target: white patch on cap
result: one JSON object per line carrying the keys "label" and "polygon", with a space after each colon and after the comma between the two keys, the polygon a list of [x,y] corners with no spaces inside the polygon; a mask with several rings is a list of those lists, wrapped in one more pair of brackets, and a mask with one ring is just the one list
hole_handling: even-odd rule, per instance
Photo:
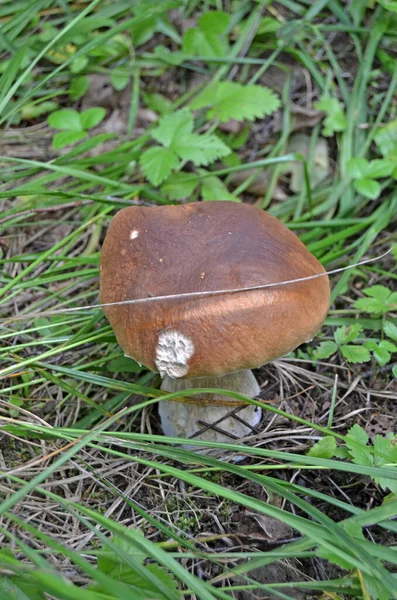
{"label": "white patch on cap", "polygon": [[137,230],[132,230],[129,237],[130,237],[131,240],[136,239],[138,237],[139,233],[139,231]]}
{"label": "white patch on cap", "polygon": [[194,345],[191,339],[182,333],[175,330],[166,330],[159,334],[156,352],[156,358],[155,363],[159,372],[161,377],[167,375],[172,378],[179,378],[185,376],[188,372],[189,368],[187,362],[194,352]]}

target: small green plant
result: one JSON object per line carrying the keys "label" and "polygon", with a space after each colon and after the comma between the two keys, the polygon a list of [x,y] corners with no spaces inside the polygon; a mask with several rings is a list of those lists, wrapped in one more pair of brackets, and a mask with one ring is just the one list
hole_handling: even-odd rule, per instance
{"label": "small green plant", "polygon": [[[98,567],[99,571],[107,576],[126,585],[126,594],[130,593],[132,598],[136,598],[140,600],[147,598],[153,598],[153,600],[164,600],[170,597],[170,594],[178,589],[178,584],[174,577],[162,567],[155,563],[145,564],[147,558],[146,554],[130,541],[121,536],[116,536],[111,539],[112,543],[120,553],[108,549],[98,552]],[[139,542],[140,537],[143,541],[144,535],[138,530],[133,531],[129,531],[129,537],[134,538]],[[102,589],[101,584],[93,584],[90,588],[97,592],[106,593],[106,588]],[[168,593],[162,594],[159,590],[159,583]],[[131,561],[127,562],[121,558],[123,555],[128,557]],[[136,568],[131,564],[136,563]]]}
{"label": "small green plant", "polygon": [[151,133],[153,139],[162,145],[150,148],[141,155],[140,164],[143,171],[148,180],[154,185],[159,185],[170,175],[171,171],[179,169],[190,160],[195,166],[208,165],[217,159],[230,153],[230,149],[215,135],[210,133],[198,134],[193,132],[194,124],[193,114],[186,108],[164,116],[160,119],[159,124]]}
{"label": "small green plant", "polygon": [[338,99],[325,94],[314,106],[316,110],[323,111],[326,115],[323,126],[322,133],[325,137],[330,137],[334,135],[334,133],[346,131],[347,125],[347,120],[342,106]]}
{"label": "small green plant", "polygon": [[246,119],[251,121],[271,114],[277,110],[280,106],[280,101],[277,95],[271,89],[257,85],[244,85],[234,82],[215,82],[204,89],[191,103],[191,109],[198,109],[208,107],[206,115],[207,119],[217,119],[221,122],[228,122],[231,118],[241,122]]}
{"label": "small green plant", "polygon": [[103,119],[106,113],[105,109],[101,107],[92,107],[80,113],[73,109],[64,109],[58,110],[50,114],[48,118],[49,125],[55,129],[63,130],[54,135],[53,142],[54,148],[59,149],[76,142],[84,138],[88,135],[88,130],[99,124]]}
{"label": "small green plant", "polygon": [[[346,362],[356,364],[371,361],[371,354],[377,363],[383,367],[391,361],[392,354],[397,352],[397,325],[391,320],[386,318],[389,313],[397,310],[397,293],[382,285],[376,285],[363,290],[365,297],[358,299],[354,304],[355,308],[382,318],[382,339],[379,341],[371,339],[366,339],[362,325],[358,323],[350,326],[343,326],[336,329],[334,333],[334,339],[321,342],[314,352],[314,358],[320,360],[329,358],[339,350]],[[392,369],[393,374],[397,377],[397,364]]]}
{"label": "small green plant", "polygon": [[188,29],[184,35],[182,49],[187,54],[204,57],[219,57],[226,56],[229,49],[229,45],[226,34],[230,21],[230,15],[220,11],[211,11],[200,16],[197,22],[197,27]]}
{"label": "small green plant", "polygon": [[[313,457],[329,459],[335,457],[347,459],[358,465],[374,467],[378,467],[397,468],[397,436],[391,433],[385,436],[377,434],[374,439],[373,445],[369,444],[369,437],[365,430],[359,425],[355,424],[349,429],[348,433],[345,437],[345,445],[337,447],[336,441],[333,436],[326,436],[319,441],[309,450],[308,455]],[[374,482],[384,490],[397,494],[397,481],[381,477],[373,477]]]}
{"label": "small green plant", "polygon": [[372,313],[380,315],[384,315],[390,312],[397,310],[397,292],[393,292],[385,286],[381,285],[376,285],[362,290],[366,297],[358,299],[355,303],[354,307],[368,313]]}
{"label": "small green plant", "polygon": [[325,341],[320,343],[314,354],[314,357],[319,360],[326,359],[337,352],[340,351],[347,362],[354,363],[359,363],[368,362],[370,359],[370,353],[367,347],[357,344],[358,338],[363,329],[359,323],[351,326],[343,326],[336,329],[334,333],[334,340]]}
{"label": "small green plant", "polygon": [[369,161],[363,158],[354,158],[347,162],[347,172],[353,179],[353,185],[356,191],[365,197],[373,200],[379,197],[382,189],[381,184],[376,180],[391,176],[396,167],[395,162],[385,159],[376,159]]}

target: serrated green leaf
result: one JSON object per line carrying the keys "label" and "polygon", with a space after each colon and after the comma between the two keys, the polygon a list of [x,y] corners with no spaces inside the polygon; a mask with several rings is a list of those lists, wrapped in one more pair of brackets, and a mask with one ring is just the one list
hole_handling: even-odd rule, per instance
{"label": "serrated green leaf", "polygon": [[63,109],[52,112],[47,119],[50,126],[56,129],[66,130],[78,132],[78,131],[82,131],[83,128],[81,124],[80,117],[79,113],[72,109]]}
{"label": "serrated green leaf", "polygon": [[315,350],[314,354],[314,358],[319,360],[328,358],[338,350],[338,347],[336,343],[332,341],[325,341],[320,343],[318,347]]}
{"label": "serrated green leaf", "polygon": [[198,166],[205,166],[212,163],[218,158],[225,156],[231,152],[227,145],[215,135],[211,134],[198,135],[193,133],[177,138],[175,138],[172,144],[172,149],[184,160],[189,160]]}
{"label": "serrated green leaf", "polygon": [[140,161],[140,165],[144,174],[151,183],[156,186],[162,183],[169,175],[171,171],[179,166],[179,160],[177,155],[168,148],[162,147],[154,147],[145,151],[141,156]]}
{"label": "serrated green leaf", "polygon": [[367,296],[379,299],[380,301],[385,302],[390,298],[391,293],[390,289],[385,286],[381,285],[375,285],[370,287],[363,290],[363,291]]}
{"label": "serrated green leaf", "polygon": [[354,179],[367,177],[366,176],[368,168],[368,164],[369,164],[367,160],[363,158],[353,158],[348,161],[346,167],[348,175]]}
{"label": "serrated green leaf", "polygon": [[79,141],[87,136],[87,131],[63,131],[58,133],[53,137],[53,141],[52,143],[54,148],[59,149],[71,144],[75,143]]}
{"label": "serrated green leaf", "polygon": [[360,194],[369,199],[374,200],[378,198],[381,192],[381,187],[380,183],[372,179],[362,178],[364,179],[358,179],[354,180],[353,185],[356,191]]}
{"label": "serrated green leaf", "polygon": [[212,11],[202,15],[198,20],[198,27],[187,30],[184,36],[182,48],[185,53],[197,56],[210,57],[221,57],[226,55],[229,47],[225,33],[228,27],[230,20],[230,16],[220,11]]}
{"label": "serrated green leaf", "polygon": [[172,104],[169,100],[162,95],[158,93],[148,94],[150,93],[142,93],[145,102],[148,108],[161,115],[164,115],[170,112]]}
{"label": "serrated green leaf", "polygon": [[366,173],[366,177],[375,179],[387,177],[391,175],[396,166],[394,161],[382,159],[377,159],[369,161],[368,168]]}
{"label": "serrated green leaf", "polygon": [[177,172],[169,176],[168,178],[161,187],[161,192],[172,200],[179,200],[190,197],[199,183],[196,177],[184,172]]}
{"label": "serrated green leaf", "polygon": [[370,354],[368,349],[363,346],[348,345],[344,345],[340,347],[340,349],[343,356],[348,362],[355,364],[359,364],[367,362],[370,360]]}
{"label": "serrated green leaf", "polygon": [[369,442],[369,437],[365,430],[359,425],[356,422],[348,431],[348,435],[350,436],[361,443],[361,444],[365,445]]}
{"label": "serrated green leaf", "polygon": [[366,466],[373,466],[373,458],[370,450],[367,444],[369,439],[367,434],[364,429],[357,424],[356,424],[351,428],[349,429],[348,434],[345,438],[346,445],[352,460],[356,464],[360,464]]}
{"label": "serrated green leaf", "polygon": [[[374,448],[375,452],[374,459],[374,466],[381,467],[387,465],[388,468],[397,468],[397,447],[395,443],[397,439],[392,433],[387,436],[383,436],[376,434],[374,441]],[[388,479],[383,477],[374,477],[374,481],[385,490],[389,489],[392,493],[397,493],[397,481]]]}
{"label": "serrated green leaf", "polygon": [[160,143],[167,147],[172,147],[174,142],[178,144],[179,140],[187,136],[192,133],[194,124],[193,116],[189,109],[185,108],[163,116],[160,120],[158,126],[151,133],[153,138]]}
{"label": "serrated green leaf", "polygon": [[391,357],[391,356],[390,352],[386,349],[379,346],[375,349],[373,353],[376,360],[380,366],[384,366],[385,365],[390,361]]}
{"label": "serrated green leaf", "polygon": [[191,106],[194,110],[205,107],[212,107],[207,113],[207,119],[218,119],[222,122],[226,122],[233,118],[239,121],[246,119],[253,120],[271,114],[280,107],[280,101],[273,91],[268,88],[257,85],[249,85],[245,86],[234,82],[218,82],[208,86],[192,101]]}
{"label": "serrated green leaf", "polygon": [[163,582],[164,586],[170,590],[178,591],[178,584],[176,580],[172,574],[168,572],[161,566],[154,563],[150,563],[146,568],[161,581]]}
{"label": "serrated green leaf", "polygon": [[378,345],[374,340],[369,340],[364,343],[365,347],[369,349],[371,351],[373,351],[377,349]]}
{"label": "serrated green leaf", "polygon": [[309,450],[308,455],[318,458],[324,458],[329,459],[333,457],[336,449],[336,442],[334,436],[326,436],[318,442]]}
{"label": "serrated green leaf", "polygon": [[192,132],[194,124],[193,116],[189,109],[183,109],[174,113],[165,115],[160,119],[159,126],[152,131],[152,136],[160,143],[168,147],[182,159],[191,161],[198,166],[211,164],[214,160],[230,153],[228,146],[214,134],[206,134],[200,135]]}
{"label": "serrated green leaf", "polygon": [[397,342],[397,325],[396,325],[390,321],[385,321],[383,328],[384,333],[391,339]]}
{"label": "serrated green leaf", "polygon": [[362,327],[359,323],[348,326],[343,326],[336,329],[334,333],[334,337],[336,342],[339,346],[349,343],[357,339],[357,338],[362,331]]}
{"label": "serrated green leaf", "polygon": [[384,126],[378,129],[374,137],[375,143],[376,143],[381,154],[386,157],[395,152],[397,148],[397,118]]}
{"label": "serrated green leaf", "polygon": [[378,0],[379,4],[385,8],[386,9],[392,12],[396,12],[397,14],[397,0]]}
{"label": "serrated green leaf", "polygon": [[213,176],[204,178],[201,192],[202,198],[206,201],[214,201],[218,200],[222,201],[229,200],[239,202],[240,200],[239,198],[230,193],[223,181],[217,177]]}
{"label": "serrated green leaf", "polygon": [[80,114],[80,119],[81,125],[84,130],[90,129],[94,127],[100,123],[103,119],[105,117],[106,111],[103,107],[92,107],[85,110]]}
{"label": "serrated green leaf", "polygon": [[397,345],[393,343],[388,340],[383,340],[379,343],[379,347],[383,349],[385,349],[392,353],[395,352],[397,352]]}
{"label": "serrated green leaf", "polygon": [[342,105],[337,98],[332,98],[329,96],[323,96],[314,106],[316,110],[324,111],[327,115],[324,121],[322,133],[325,137],[330,137],[335,133],[345,131],[347,127],[347,122]]}
{"label": "serrated green leaf", "polygon": [[[395,302],[394,294],[386,287],[381,285],[377,285],[363,290],[367,297],[358,299],[355,303],[355,307],[370,313],[377,313],[382,314],[394,309],[394,300]],[[396,295],[396,301],[397,299],[397,293]]]}

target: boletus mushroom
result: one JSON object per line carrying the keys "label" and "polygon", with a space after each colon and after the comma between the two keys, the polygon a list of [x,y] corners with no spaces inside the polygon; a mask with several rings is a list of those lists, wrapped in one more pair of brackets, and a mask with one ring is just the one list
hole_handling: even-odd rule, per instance
{"label": "boletus mushroom", "polygon": [[[286,354],[313,337],[322,325],[329,307],[330,293],[328,276],[262,289],[244,291],[244,288],[298,279],[323,273],[323,267],[298,238],[277,219],[254,206],[226,201],[217,201],[153,207],[128,207],[117,213],[111,222],[101,251],[100,297],[102,304],[183,294],[181,297],[138,303],[104,306],[104,311],[125,354],[162,376],[162,390],[175,392],[192,388],[222,388],[253,398],[259,394],[259,387],[251,370]],[[225,418],[239,402],[228,396],[203,394],[174,401],[160,401],[160,414],[163,430],[166,435],[217,441],[229,441],[250,434],[260,420],[261,410],[256,406],[246,404],[236,415]],[[242,289],[241,292],[183,297],[184,293]]]}

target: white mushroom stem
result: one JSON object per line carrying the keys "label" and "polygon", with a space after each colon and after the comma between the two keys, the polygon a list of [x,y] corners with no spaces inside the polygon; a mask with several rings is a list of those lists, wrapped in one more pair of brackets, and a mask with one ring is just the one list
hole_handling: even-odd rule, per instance
{"label": "white mushroom stem", "polygon": [[[223,417],[238,408],[238,400],[226,395],[205,393],[183,398],[179,401],[164,400],[159,402],[159,411],[163,431],[166,436],[190,438],[219,442],[231,442],[236,439],[252,434],[253,430],[261,418],[261,409],[256,406],[247,404],[235,413],[237,418],[233,416]],[[244,370],[220,377],[209,377],[189,379],[173,379],[166,374],[162,382],[161,389],[168,392],[178,392],[195,388],[213,388],[224,389],[238,393],[252,399],[259,394],[260,388],[251,370]],[[214,426],[206,429],[206,424]]]}

